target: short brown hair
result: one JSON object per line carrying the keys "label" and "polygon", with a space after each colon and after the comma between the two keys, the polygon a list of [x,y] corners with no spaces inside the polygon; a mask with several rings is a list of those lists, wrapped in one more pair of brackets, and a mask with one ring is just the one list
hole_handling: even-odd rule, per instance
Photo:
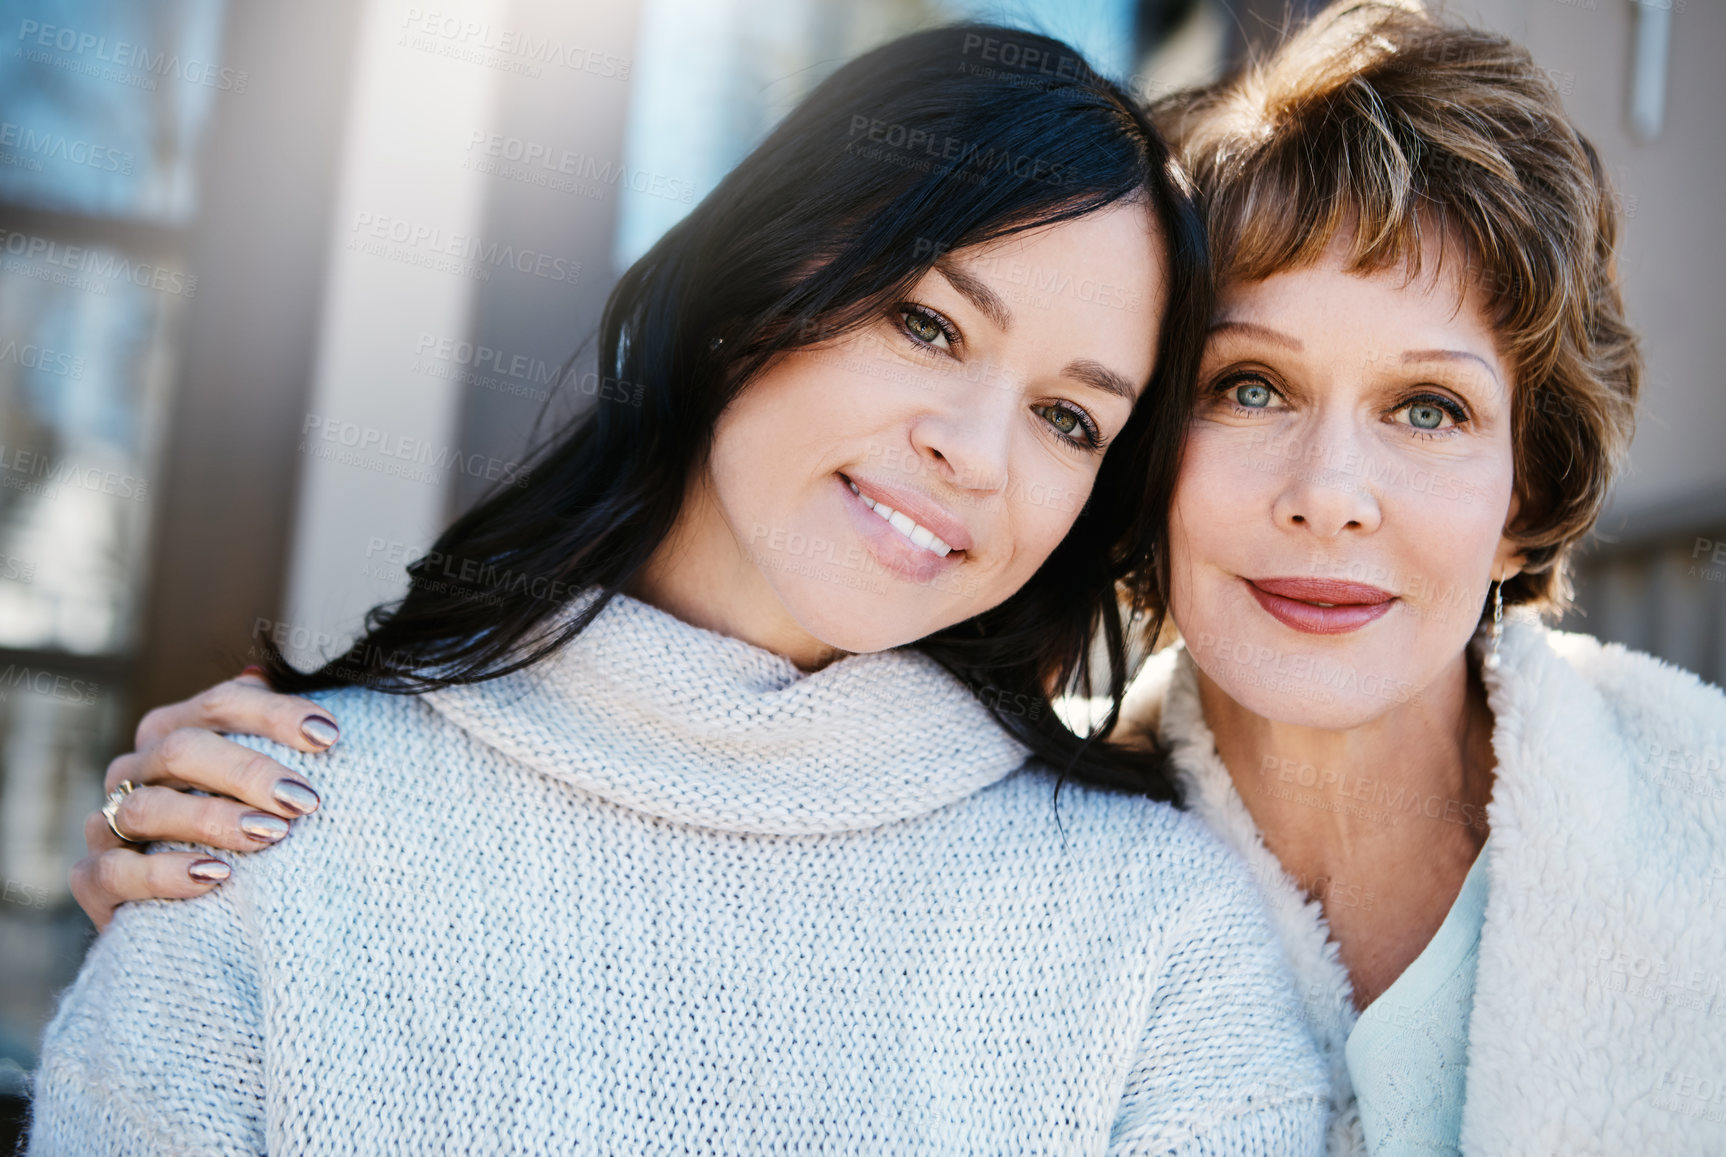
{"label": "short brown hair", "polygon": [[1619,212],[1597,153],[1569,122],[1552,81],[1521,47],[1497,35],[1449,22],[1409,4],[1344,0],[1324,10],[1270,53],[1216,86],[1166,102],[1159,111],[1204,196],[1218,282],[1257,279],[1317,261],[1342,231],[1350,230],[1346,269],[1369,273],[1402,262],[1412,278],[1420,272],[1423,229],[1434,230],[1467,259],[1463,285],[1481,289],[1494,333],[1514,372],[1513,433],[1519,514],[1513,532],[1523,547],[1525,571],[1504,585],[1504,599],[1559,612],[1569,603],[1566,558],[1593,525],[1630,441],[1642,370],[1636,339],[1625,318],[1615,260]]}

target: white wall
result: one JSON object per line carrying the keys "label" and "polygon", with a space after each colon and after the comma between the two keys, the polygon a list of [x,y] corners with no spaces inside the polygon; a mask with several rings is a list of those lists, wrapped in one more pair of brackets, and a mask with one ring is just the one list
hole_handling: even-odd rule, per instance
{"label": "white wall", "polygon": [[1720,54],[1726,47],[1726,4],[1718,0],[1653,0],[1672,8],[1664,126],[1658,139],[1642,143],[1630,133],[1629,110],[1633,37],[1637,16],[1635,0],[1453,0],[1447,11],[1524,42],[1539,65],[1555,72],[1571,116],[1599,149],[1623,199],[1625,219],[1620,251],[1629,312],[1645,343],[1647,375],[1631,466],[1600,529],[1632,539],[1688,530],[1686,523],[1726,520],[1726,250],[1719,218],[1726,201],[1726,72]]}
{"label": "white wall", "polygon": [[446,522],[451,454],[459,451],[459,384],[415,371],[415,352],[426,334],[441,338],[466,334],[478,272],[489,267],[464,259],[483,220],[485,177],[461,166],[470,126],[488,124],[497,69],[469,59],[504,28],[499,1],[477,0],[436,5],[440,14],[462,23],[431,22],[422,8],[394,0],[366,0],[333,232],[315,379],[301,431],[301,472],[284,619],[290,656],[300,663],[335,655],[356,633],[367,608],[406,589],[405,574],[374,546],[378,540],[425,546]]}

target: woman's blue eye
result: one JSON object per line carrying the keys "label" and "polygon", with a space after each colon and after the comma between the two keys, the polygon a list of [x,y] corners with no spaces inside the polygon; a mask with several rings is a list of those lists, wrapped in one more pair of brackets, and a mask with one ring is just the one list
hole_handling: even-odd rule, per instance
{"label": "woman's blue eye", "polygon": [[1273,394],[1269,387],[1261,383],[1248,382],[1235,387],[1234,392],[1237,403],[1248,408],[1265,408],[1270,404]]}
{"label": "woman's blue eye", "polygon": [[1417,429],[1430,430],[1440,428],[1447,414],[1440,406],[1424,403],[1416,403],[1408,408],[1409,423]]}

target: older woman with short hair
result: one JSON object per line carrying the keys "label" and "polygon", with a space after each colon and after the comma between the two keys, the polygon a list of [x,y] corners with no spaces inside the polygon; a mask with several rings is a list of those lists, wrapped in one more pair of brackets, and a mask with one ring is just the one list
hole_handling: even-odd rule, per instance
{"label": "older woman with short hair", "polygon": [[1134,684],[1126,716],[1170,751],[1190,806],[1253,865],[1333,1070],[1333,1152],[1726,1153],[1726,1033],[1719,1022],[1726,911],[1705,892],[1726,866],[1726,701],[1718,690],[1651,657],[1540,625],[1567,604],[1566,561],[1593,524],[1630,438],[1641,367],[1615,270],[1616,208],[1596,153],[1567,120],[1551,83],[1517,45],[1404,7],[1347,3],[1333,7],[1244,74],[1167,111],[1205,200],[1220,288],[1164,551],[1163,591],[1185,645],[1160,654]]}

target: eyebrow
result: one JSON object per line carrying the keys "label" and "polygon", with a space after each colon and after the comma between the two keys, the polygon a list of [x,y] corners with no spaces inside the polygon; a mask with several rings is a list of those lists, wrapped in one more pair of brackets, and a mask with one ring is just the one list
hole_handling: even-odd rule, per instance
{"label": "eyebrow", "polygon": [[1067,364],[1062,372],[1063,376],[1075,379],[1094,388],[1120,397],[1130,403],[1137,403],[1137,390],[1126,378],[1098,362],[1090,359],[1078,359]]}
{"label": "eyebrow", "polygon": [[[955,289],[1003,330],[1010,328],[1013,316],[1006,304],[989,286],[944,258],[935,263],[934,269],[942,274]],[[1075,359],[1063,368],[1062,375],[1135,404],[1139,392],[1124,376],[1092,359]]]}
{"label": "eyebrow", "polygon": [[1304,352],[1304,345],[1298,340],[1291,336],[1265,326],[1245,321],[1222,321],[1210,326],[1209,335],[1236,333],[1258,337],[1273,344],[1279,345],[1296,352]]}
{"label": "eyebrow", "polygon": [[[1211,326],[1210,335],[1222,333],[1240,333],[1256,337],[1298,352],[1304,352],[1303,344],[1291,336],[1256,323],[1241,321],[1224,321]],[[1495,382],[1502,383],[1497,370],[1484,357],[1467,351],[1444,349],[1404,351],[1399,360],[1404,364],[1437,361],[1472,361],[1484,368]]]}
{"label": "eyebrow", "polygon": [[935,263],[934,268],[962,295],[1000,329],[1005,330],[1011,326],[1013,315],[1005,302],[984,282],[960,269],[950,260],[943,258]]}
{"label": "eyebrow", "polygon": [[1405,364],[1435,361],[1472,361],[1483,367],[1496,383],[1502,384],[1497,370],[1484,358],[1476,354],[1460,350],[1433,349],[1427,350],[1408,351],[1402,354],[1400,361]]}

